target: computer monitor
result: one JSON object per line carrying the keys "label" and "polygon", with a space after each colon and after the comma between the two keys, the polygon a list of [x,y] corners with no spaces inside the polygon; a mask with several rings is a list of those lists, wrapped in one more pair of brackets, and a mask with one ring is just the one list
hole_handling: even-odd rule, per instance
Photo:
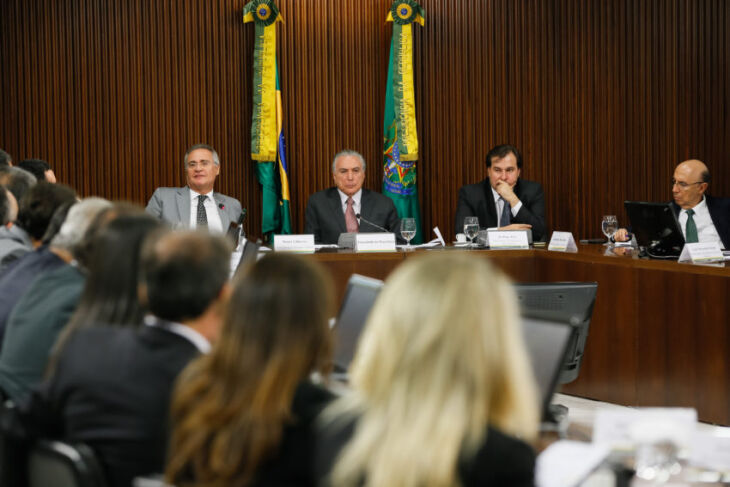
{"label": "computer monitor", "polygon": [[349,279],[344,297],[333,330],[335,334],[334,360],[335,374],[345,373],[349,367],[354,355],[358,341],[370,311],[383,285],[383,281],[354,273]]}
{"label": "computer monitor", "polygon": [[560,377],[568,348],[575,333],[575,328],[569,324],[528,318],[523,318],[522,323],[524,339],[540,395],[542,418],[547,421],[552,419],[550,408],[552,397]]}
{"label": "computer monitor", "polygon": [[575,331],[568,346],[562,371],[559,378],[559,383],[563,384],[571,382],[577,378],[584,353],[587,338],[598,286],[597,282],[556,282],[552,283],[519,283],[514,285],[520,306],[522,317],[571,324]]}
{"label": "computer monitor", "polygon": [[669,203],[660,203],[629,201],[624,202],[631,226],[632,232],[636,235],[637,243],[643,247],[648,257],[662,259],[678,259],[685,242],[684,237],[672,207]]}

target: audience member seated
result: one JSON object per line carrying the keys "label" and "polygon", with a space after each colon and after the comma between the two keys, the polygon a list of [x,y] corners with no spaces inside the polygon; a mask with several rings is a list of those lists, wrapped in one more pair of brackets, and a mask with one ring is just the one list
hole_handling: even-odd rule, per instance
{"label": "audience member seated", "polygon": [[33,174],[39,182],[44,181],[51,183],[57,183],[56,177],[49,163],[43,160],[37,159],[29,159],[18,162],[17,167],[25,170]]}
{"label": "audience member seated", "polygon": [[[56,249],[66,263],[33,282],[14,308],[8,320],[0,354],[0,387],[15,403],[28,394],[29,390],[41,382],[48,360],[49,353],[60,331],[68,322],[77,305],[86,280],[84,271],[79,267],[85,267],[88,263],[83,251],[89,246],[87,240],[97,229],[92,227],[92,232],[87,231],[92,222],[98,223],[97,218],[101,212],[110,208],[112,203],[100,198],[87,198],[72,207],[58,233],[50,243],[51,248]],[[125,248],[108,248],[106,259],[117,263],[122,256],[119,251]],[[119,242],[129,243],[129,237],[123,233],[115,236]],[[111,281],[116,282],[117,275],[109,275]],[[124,264],[131,265],[128,259]],[[107,255],[114,255],[110,260]]]}
{"label": "audience member seated", "polygon": [[317,464],[321,472],[329,472],[323,485],[342,486],[383,486],[413,487],[426,485],[499,486],[533,486],[535,453],[525,441],[535,440],[538,428],[538,399],[521,332],[516,298],[507,279],[484,259],[475,259],[462,255],[442,253],[408,259],[388,278],[368,319],[350,371],[350,383],[355,393],[344,396],[325,411]]}
{"label": "audience member seated", "polygon": [[[710,171],[701,160],[688,160],[679,164],[675,169],[672,181],[672,190],[673,200],[671,204],[687,243],[699,243],[717,242],[722,248],[730,249],[730,198],[722,198],[714,197],[707,193],[711,179]],[[621,227],[614,236],[615,241],[620,242],[628,241],[628,231]]]}
{"label": "audience member seated", "polygon": [[26,194],[21,202],[19,220],[21,224],[27,231],[36,250],[26,254],[9,264],[0,275],[0,342],[5,329],[8,317],[20,298],[36,278],[53,270],[70,261],[70,257],[67,252],[62,252],[47,245],[42,245],[42,240],[57,209],[63,205],[65,210],[77,199],[73,190],[67,186],[47,183],[39,183]]}
{"label": "audience member seated", "polygon": [[164,187],[156,189],[149,201],[145,211],[169,223],[175,228],[205,229],[217,233],[226,233],[232,223],[237,223],[243,208],[238,200],[214,191],[214,185],[220,170],[220,159],[214,148],[206,144],[196,144],[188,149],[184,157],[184,164],[187,186],[179,188]]}
{"label": "audience member seated", "polygon": [[172,407],[173,433],[165,480],[180,487],[188,485],[253,486],[314,486],[312,432],[314,419],[332,396],[328,391],[310,381],[313,371],[325,376],[331,366],[331,339],[329,325],[331,287],[328,278],[316,263],[292,255],[274,254],[265,257],[238,275],[224,321],[221,338],[210,355],[198,359],[183,372],[175,391]]}
{"label": "audience member seated", "polygon": [[4,150],[0,149],[0,166],[3,166],[8,167],[13,166],[12,161],[12,156]]}
{"label": "audience member seated", "polygon": [[498,145],[491,149],[486,158],[487,178],[478,183],[463,186],[459,191],[455,220],[455,230],[457,234],[463,232],[464,218],[468,216],[478,216],[480,226],[484,228],[498,227],[503,230],[514,230],[531,229],[534,242],[546,239],[545,201],[543,187],[537,182],[520,179],[521,170],[523,166],[522,157],[516,147],[509,145]]}
{"label": "audience member seated", "polygon": [[[209,350],[210,344],[218,335],[224,301],[227,294],[230,254],[229,244],[222,238],[195,232],[158,231],[146,238],[141,251],[139,299],[147,303],[151,314],[142,326],[122,327],[107,326],[103,323],[88,323],[71,333],[64,341],[52,365],[51,376],[31,397],[29,403],[23,407],[25,423],[31,435],[87,444],[97,453],[110,486],[129,487],[135,477],[162,471],[167,448],[170,393],[179,372],[196,356]],[[151,228],[146,216],[137,218],[138,224]],[[119,299],[118,307],[128,304]],[[116,221],[108,226],[113,231]]]}
{"label": "audience member seated", "polygon": [[353,150],[344,150],[335,155],[331,169],[335,186],[311,195],[306,206],[304,234],[313,234],[316,243],[327,244],[337,244],[340,233],[351,232],[382,232],[381,227],[390,232],[399,233],[399,220],[394,203],[390,198],[379,193],[362,188],[365,178],[366,163],[362,155]]}
{"label": "audience member seated", "polygon": [[[0,262],[7,258],[8,262],[12,262],[22,255],[32,250],[32,243],[27,233],[20,227],[16,225],[18,214],[18,204],[12,192],[0,186],[0,220],[2,224],[0,227]],[[4,267],[0,265],[0,273]]]}
{"label": "audience member seated", "polygon": [[10,191],[11,191],[20,205],[23,196],[38,182],[34,175],[27,171],[16,167],[0,166],[0,184]]}

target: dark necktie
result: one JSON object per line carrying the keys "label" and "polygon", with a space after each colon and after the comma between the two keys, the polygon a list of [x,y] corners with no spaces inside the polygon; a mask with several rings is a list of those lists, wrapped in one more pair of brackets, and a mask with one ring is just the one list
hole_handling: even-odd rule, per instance
{"label": "dark necktie", "polygon": [[685,230],[685,237],[686,243],[698,243],[698,234],[696,224],[693,218],[694,210],[690,209],[686,210],[687,216],[687,220]]}
{"label": "dark necktie", "polygon": [[208,224],[207,215],[206,210],[204,204],[207,198],[207,195],[198,195],[197,219],[196,226],[198,228],[206,228],[207,230]]}
{"label": "dark necktie", "polygon": [[346,228],[348,233],[358,233],[359,227],[353,206],[353,199],[349,196],[346,202],[347,205],[345,213]]}
{"label": "dark necktie", "polygon": [[509,225],[511,222],[511,205],[507,201],[500,197],[500,201],[504,202],[500,218],[499,225],[497,226],[501,227]]}

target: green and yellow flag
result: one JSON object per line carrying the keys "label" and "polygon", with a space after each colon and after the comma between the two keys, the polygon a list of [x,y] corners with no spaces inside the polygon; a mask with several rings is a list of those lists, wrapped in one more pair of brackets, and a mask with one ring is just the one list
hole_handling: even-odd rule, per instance
{"label": "green and yellow flag", "polygon": [[291,234],[291,218],[289,186],[283,127],[283,113],[276,54],[276,23],[284,21],[273,0],[253,0],[244,6],[244,23],[255,22],[255,36],[253,78],[253,109],[251,129],[251,157],[256,163],[257,178],[262,188],[262,233],[265,239],[269,241],[273,234]]}
{"label": "green and yellow flag", "polygon": [[386,20],[393,23],[393,30],[387,79],[384,119],[384,170],[383,193],[393,199],[400,218],[411,217],[416,220],[417,230],[413,243],[423,243],[423,237],[416,181],[416,162],[418,158],[418,143],[416,123],[413,66],[413,49],[412,28],[414,21],[423,26],[425,21],[425,10],[414,0],[394,0]]}

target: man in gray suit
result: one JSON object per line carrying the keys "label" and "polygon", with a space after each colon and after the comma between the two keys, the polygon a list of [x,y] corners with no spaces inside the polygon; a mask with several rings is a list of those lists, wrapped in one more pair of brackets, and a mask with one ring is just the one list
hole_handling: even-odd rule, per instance
{"label": "man in gray suit", "polygon": [[381,232],[385,230],[398,234],[399,219],[393,201],[386,196],[363,188],[366,164],[362,155],[355,151],[345,150],[335,155],[332,164],[333,179],[336,186],[316,193],[310,196],[305,213],[305,233],[314,234],[315,242],[325,244],[336,244],[340,233],[349,232]]}
{"label": "man in gray suit", "polygon": [[213,191],[214,184],[220,169],[220,160],[215,150],[207,144],[196,144],[189,148],[184,157],[184,165],[186,173],[187,186],[180,188],[163,187],[156,189],[145,209],[149,214],[168,222],[175,228],[207,228],[210,232],[219,233],[227,232],[232,223],[236,224],[242,212],[242,206],[238,200]]}

